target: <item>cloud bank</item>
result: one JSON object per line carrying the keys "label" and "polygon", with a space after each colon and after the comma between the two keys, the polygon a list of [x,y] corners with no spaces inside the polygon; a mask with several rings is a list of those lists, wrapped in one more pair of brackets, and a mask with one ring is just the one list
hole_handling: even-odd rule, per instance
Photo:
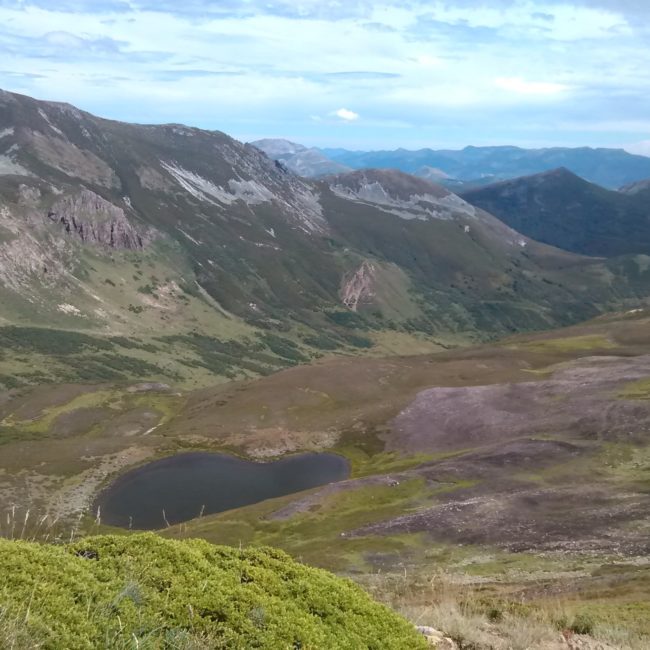
{"label": "cloud bank", "polygon": [[182,122],[228,132],[242,139],[283,136],[312,145],[346,146],[351,148],[444,147],[487,144],[628,146],[646,152],[650,133],[650,4],[643,0],[409,0],[405,2],[353,0],[237,0],[172,2],[168,0],[0,0],[0,87],[44,98],[66,101],[110,118],[146,122]]}

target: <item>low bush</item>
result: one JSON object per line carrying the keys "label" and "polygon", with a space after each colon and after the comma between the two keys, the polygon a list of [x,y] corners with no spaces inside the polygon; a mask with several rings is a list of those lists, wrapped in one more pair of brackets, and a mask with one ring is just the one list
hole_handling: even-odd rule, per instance
{"label": "low bush", "polygon": [[427,648],[424,639],[406,620],[374,601],[359,587],[328,572],[298,564],[283,552],[270,549],[243,549],[215,546],[201,540],[171,541],[153,534],[91,537],[63,547],[28,542],[0,540],[0,634],[10,647],[36,647],[73,650],[99,647],[271,649],[414,650]]}

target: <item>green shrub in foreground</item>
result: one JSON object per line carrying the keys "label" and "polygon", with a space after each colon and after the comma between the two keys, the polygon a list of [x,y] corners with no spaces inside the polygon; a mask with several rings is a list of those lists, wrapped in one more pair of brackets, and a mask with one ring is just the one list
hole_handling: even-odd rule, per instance
{"label": "green shrub in foreground", "polygon": [[363,650],[414,650],[427,647],[422,637],[406,621],[373,600],[356,585],[322,570],[300,565],[283,552],[272,549],[239,549],[212,545],[202,540],[168,541],[152,533],[127,536],[103,536],[88,538],[68,546],[53,546],[27,542],[0,540],[0,638],[14,637],[14,647],[25,648],[36,644],[47,649],[144,648],[312,649]]}

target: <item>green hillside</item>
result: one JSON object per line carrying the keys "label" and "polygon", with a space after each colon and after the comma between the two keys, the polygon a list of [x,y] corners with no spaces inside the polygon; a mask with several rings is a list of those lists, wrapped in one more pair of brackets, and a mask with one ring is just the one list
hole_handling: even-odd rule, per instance
{"label": "green hillside", "polygon": [[643,190],[624,192],[609,190],[590,183],[563,168],[541,174],[516,179],[464,192],[463,197],[474,205],[488,211],[518,231],[536,240],[570,251],[586,255],[612,257],[621,255],[650,253],[650,205]]}
{"label": "green hillside", "polygon": [[334,353],[352,354],[413,353],[577,322],[611,309],[637,306],[650,292],[650,271],[644,259],[603,260],[569,254],[532,241],[441,187],[396,171],[355,172],[316,182],[298,178],[254,148],[220,133],[176,125],[134,125],[101,119],[67,105],[44,102],[5,92],[0,93],[0,238],[0,339],[4,340],[0,383],[7,387],[56,381],[95,381],[145,378],[191,387],[261,375]]}

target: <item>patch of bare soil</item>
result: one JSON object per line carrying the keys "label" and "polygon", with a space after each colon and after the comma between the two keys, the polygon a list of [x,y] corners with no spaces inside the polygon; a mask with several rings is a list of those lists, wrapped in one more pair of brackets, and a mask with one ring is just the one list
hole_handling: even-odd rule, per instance
{"label": "patch of bare soil", "polygon": [[330,431],[294,431],[281,427],[264,427],[259,429],[254,428],[248,432],[231,434],[228,441],[230,445],[244,449],[251,458],[262,459],[272,458],[299,451],[319,451],[333,447],[339,439],[338,433]]}
{"label": "patch of bare soil", "polygon": [[650,402],[617,399],[616,393],[622,384],[650,376],[650,354],[634,358],[607,357],[582,359],[555,372],[552,379],[544,381],[447,388],[434,388],[423,391],[391,422],[391,430],[386,436],[386,449],[412,453],[435,452],[477,447],[519,437],[568,434],[588,440],[616,440],[637,441],[646,440],[650,431]]}
{"label": "patch of bare soil", "polygon": [[136,446],[125,449],[121,452],[103,457],[90,459],[95,463],[92,467],[77,475],[74,479],[55,492],[48,505],[48,512],[62,519],[84,512],[88,511],[99,488],[108,477],[117,473],[132,465],[142,462],[153,455],[153,450]]}
{"label": "patch of bare soil", "polygon": [[601,488],[587,485],[556,488],[534,488],[450,498],[446,501],[423,509],[351,531],[347,536],[354,537],[374,534],[387,535],[427,532],[436,541],[495,546],[514,552],[535,550],[541,551],[588,552],[639,556],[650,553],[650,539],[630,525],[636,522],[643,523],[650,515],[650,499],[648,495],[629,493],[613,494]]}

